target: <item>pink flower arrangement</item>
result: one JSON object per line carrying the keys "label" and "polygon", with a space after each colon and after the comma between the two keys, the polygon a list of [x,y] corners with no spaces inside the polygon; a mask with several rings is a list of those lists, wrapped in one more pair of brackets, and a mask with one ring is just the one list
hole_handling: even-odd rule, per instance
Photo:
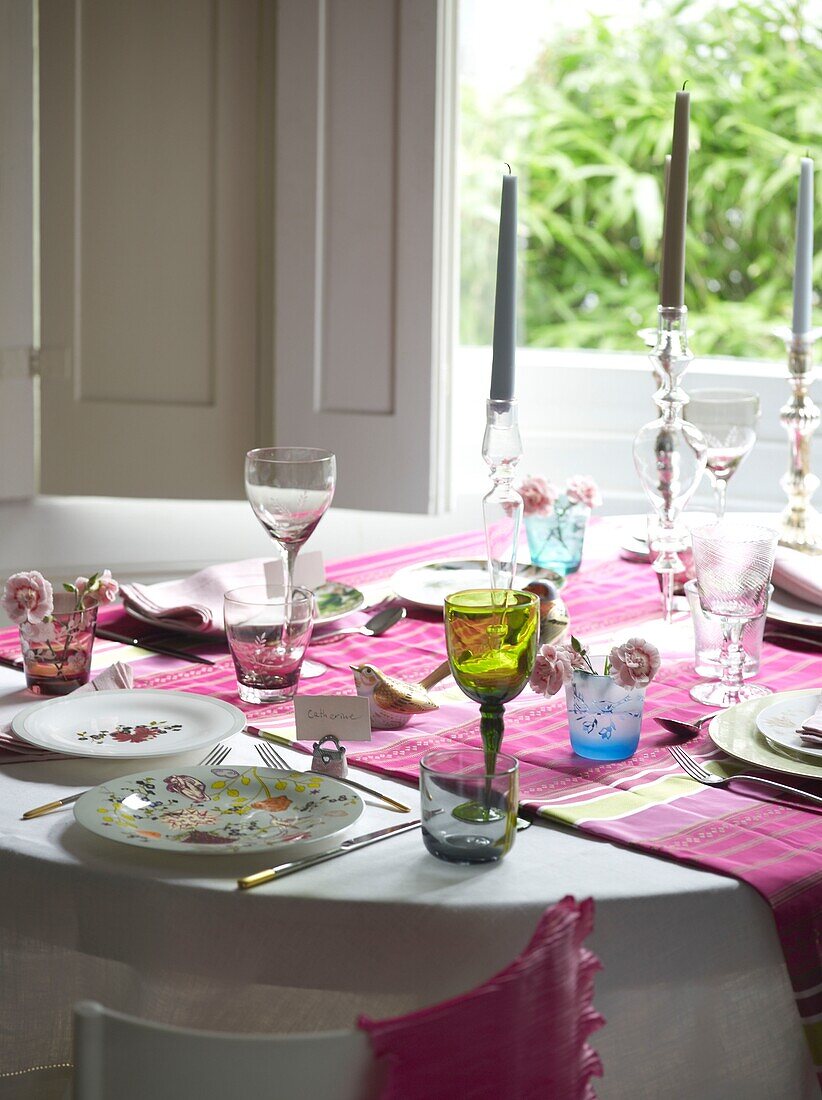
{"label": "pink flower arrangement", "polygon": [[518,486],[518,490],[523,499],[525,515],[534,515],[546,517],[551,515],[555,501],[558,495],[558,491],[555,486],[540,477],[529,476]]}
{"label": "pink flower arrangement", "polygon": [[77,599],[77,610],[80,610],[86,597],[90,597],[100,604],[114,602],[119,592],[119,584],[112,576],[110,570],[106,569],[101,572],[95,573],[89,578],[81,577],[76,578],[74,584],[64,584],[64,588],[67,592],[74,593]]}
{"label": "pink flower arrangement", "polygon": [[621,645],[613,647],[609,655],[612,676],[616,683],[625,688],[644,687],[655,677],[660,667],[660,654],[656,647],[642,638],[632,638]]}
{"label": "pink flower arrangement", "polygon": [[[590,675],[598,675],[592,663],[587,650],[579,640],[572,636],[570,645],[543,645],[538,653],[530,680],[531,689],[547,697],[556,694],[562,686],[570,682],[574,670]],[[641,638],[631,638],[626,642],[611,649],[606,659],[602,675],[611,676],[616,683],[627,690],[646,687],[661,668],[659,650],[652,644]]]}
{"label": "pink flower arrangement", "polygon": [[588,475],[575,475],[568,480],[566,487],[566,495],[570,501],[582,504],[591,509],[602,504],[602,498],[598,486],[592,477]]}
{"label": "pink flower arrangement", "polygon": [[[532,516],[548,517],[554,513],[556,504],[561,494],[557,486],[541,477],[529,476],[517,487],[524,503],[524,515]],[[556,508],[558,516],[564,515],[569,505],[580,504],[592,509],[602,504],[602,496],[596,483],[590,475],[574,475],[568,479],[564,492],[568,502],[565,506]]]}
{"label": "pink flower arrangement", "polygon": [[42,623],[53,611],[54,602],[52,585],[37,571],[15,573],[5,583],[2,599],[2,605],[10,619],[17,624],[30,623]]}

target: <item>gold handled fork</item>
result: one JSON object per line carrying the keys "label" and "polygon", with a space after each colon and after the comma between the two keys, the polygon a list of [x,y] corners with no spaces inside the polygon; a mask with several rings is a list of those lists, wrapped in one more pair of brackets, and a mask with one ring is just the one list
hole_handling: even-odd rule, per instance
{"label": "gold handled fork", "polygon": [[[79,799],[86,792],[82,791],[61,799],[50,802],[27,811],[22,814],[22,820],[28,820],[42,816],[52,811],[73,803]],[[212,749],[200,763],[200,766],[215,766],[220,764],[230,752],[230,747],[220,742],[212,748]]]}

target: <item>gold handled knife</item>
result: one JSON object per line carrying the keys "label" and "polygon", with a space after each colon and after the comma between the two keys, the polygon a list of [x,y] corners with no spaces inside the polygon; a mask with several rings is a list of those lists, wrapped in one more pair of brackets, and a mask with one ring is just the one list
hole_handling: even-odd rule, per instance
{"label": "gold handled knife", "polygon": [[82,792],[42,805],[27,811],[22,814],[22,820],[27,820],[41,816],[54,810],[70,804],[78,800],[83,792]]}
{"label": "gold handled knife", "polygon": [[415,820],[375,831],[343,842],[339,847],[327,852],[287,863],[238,879],[237,884],[240,889],[249,889],[270,881],[322,863],[378,842],[391,836],[410,831],[420,827],[421,821]]}

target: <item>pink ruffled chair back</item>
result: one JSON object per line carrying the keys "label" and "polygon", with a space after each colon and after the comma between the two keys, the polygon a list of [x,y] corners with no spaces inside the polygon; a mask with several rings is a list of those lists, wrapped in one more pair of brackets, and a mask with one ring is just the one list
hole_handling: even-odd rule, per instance
{"label": "pink ruffled chair back", "polygon": [[593,926],[593,899],[578,903],[568,896],[544,913],[528,946],[508,967],[475,989],[450,1000],[402,1017],[378,1022],[362,1016],[357,1025],[369,1034],[375,1058],[381,1063],[387,1078],[379,1100],[432,1100],[447,1096],[467,1100],[491,1097],[516,1097],[521,1100],[592,1100],[595,1096],[591,1078],[602,1074],[600,1059],[587,1042],[588,1035],[604,1022],[592,1005],[594,973],[601,967],[596,957],[582,945]]}

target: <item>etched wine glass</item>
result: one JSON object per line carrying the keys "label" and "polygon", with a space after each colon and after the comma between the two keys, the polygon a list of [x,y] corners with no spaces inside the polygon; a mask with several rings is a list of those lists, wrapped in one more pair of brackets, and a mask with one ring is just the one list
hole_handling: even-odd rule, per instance
{"label": "etched wine glass", "polygon": [[761,527],[730,523],[726,521],[694,530],[692,537],[698,596],[701,608],[706,615],[720,621],[723,639],[720,654],[722,676],[720,681],[700,683],[691,689],[690,696],[700,702],[723,708],[770,694],[771,690],[765,686],[744,681],[743,672],[745,657],[741,636],[746,623],[764,614],[767,605],[777,539],[776,531]]}
{"label": "etched wine glass", "polygon": [[[280,550],[283,566],[283,583],[287,608],[291,606],[290,597],[294,581],[294,568],[299,551],[311,535],[332,502],[336,479],[336,459],[333,453],[321,449],[297,447],[269,447],[248,451],[245,463],[245,488],[247,497],[256,517]],[[307,678],[323,674],[327,667],[306,660],[301,673]]]}
{"label": "etched wine glass", "polygon": [[700,429],[706,443],[707,468],[714,488],[716,518],[720,522],[725,515],[727,483],[753,448],[756,440],[756,425],[760,415],[760,396],[751,390],[729,389],[697,389],[690,393],[687,409],[688,420]]}
{"label": "etched wine glass", "polygon": [[[539,601],[536,593],[507,589],[474,589],[455,593],[445,598],[444,611],[446,642],[451,672],[461,691],[480,706],[480,727],[487,775],[493,776],[504,731],[504,705],[519,695],[527,683],[534,665],[538,643]],[[498,820],[501,814],[491,803],[491,791],[487,788],[483,804],[473,801],[465,803],[452,812],[460,819],[480,823]]]}

